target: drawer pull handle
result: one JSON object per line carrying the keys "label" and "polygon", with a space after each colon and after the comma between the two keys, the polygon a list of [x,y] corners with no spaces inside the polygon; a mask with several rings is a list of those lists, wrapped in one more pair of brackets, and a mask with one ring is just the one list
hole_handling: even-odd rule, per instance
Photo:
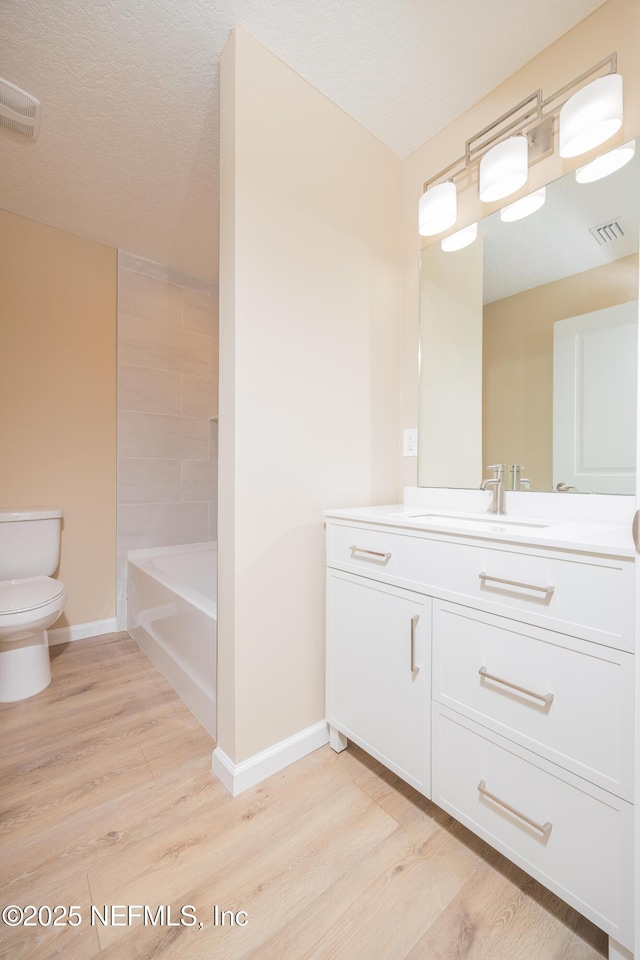
{"label": "drawer pull handle", "polygon": [[414,615],[411,619],[411,640],[410,667],[412,675],[417,669],[415,662],[415,649],[416,629],[419,619],[419,615]]}
{"label": "drawer pull handle", "polygon": [[632,527],[632,534],[636,551],[636,552],[640,553],[640,511],[636,511],[633,518]]}
{"label": "drawer pull handle", "polygon": [[549,821],[542,825],[538,823],[512,806],[491,793],[486,788],[486,782],[481,780],[477,788],[478,792],[483,796],[492,801],[510,813],[523,821],[528,825],[541,833],[546,841],[552,829],[552,823]]}
{"label": "drawer pull handle", "polygon": [[551,704],[554,699],[554,694],[550,693],[544,694],[540,694],[527,688],[506,680],[495,675],[489,673],[483,665],[478,670],[479,675],[484,678],[490,680],[527,695],[533,698],[541,701],[545,704]]}
{"label": "drawer pull handle", "polygon": [[500,578],[481,572],[479,575],[479,579],[484,582],[491,582],[530,590],[539,591],[549,597],[555,592],[555,585],[542,586]]}
{"label": "drawer pull handle", "polygon": [[385,563],[391,558],[392,554],[391,552],[382,552],[370,550],[363,548],[361,548],[356,545],[351,545],[349,549],[353,552],[361,553],[383,559]]}

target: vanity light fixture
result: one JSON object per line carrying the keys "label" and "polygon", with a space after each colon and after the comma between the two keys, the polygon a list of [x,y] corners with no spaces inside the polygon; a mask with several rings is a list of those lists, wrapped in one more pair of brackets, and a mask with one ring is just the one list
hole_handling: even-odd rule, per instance
{"label": "vanity light fixture", "polygon": [[576,170],[576,181],[580,183],[590,183],[605,177],[619,170],[631,160],[635,154],[635,141],[631,141],[626,144],[596,158],[589,163]]}
{"label": "vanity light fixture", "polygon": [[623,88],[621,75],[612,73],[593,81],[573,95],[562,107],[559,118],[560,156],[568,158],[578,156],[600,145],[616,133],[623,124]]}
{"label": "vanity light fixture", "polygon": [[478,229],[478,224],[476,222],[442,239],[440,245],[443,252],[451,252],[463,249],[473,243],[477,237]]}
{"label": "vanity light fixture", "polygon": [[505,207],[500,210],[500,218],[502,222],[513,222],[524,218],[537,211],[544,205],[546,197],[546,188],[543,187],[535,191]]}
{"label": "vanity light fixture", "polygon": [[457,198],[455,184],[450,180],[428,188],[420,198],[419,209],[419,233],[423,236],[430,236],[441,232],[447,229],[455,223],[457,216]]}
{"label": "vanity light fixture", "polygon": [[490,202],[498,200],[510,195],[520,189],[526,183],[528,176],[528,141],[524,135],[517,135],[502,141],[490,149],[480,160],[479,175],[479,194],[481,202]]}
{"label": "vanity light fixture", "polygon": [[464,155],[425,182],[419,206],[419,231],[422,236],[433,236],[454,226],[456,219],[456,182],[471,175],[478,164],[480,199],[484,202],[496,201],[518,190],[526,183],[529,165],[554,153],[554,125],[560,128],[560,156],[577,156],[602,143],[620,129],[622,122],[622,78],[617,72],[617,54],[614,52],[545,99],[540,88],[466,141]]}

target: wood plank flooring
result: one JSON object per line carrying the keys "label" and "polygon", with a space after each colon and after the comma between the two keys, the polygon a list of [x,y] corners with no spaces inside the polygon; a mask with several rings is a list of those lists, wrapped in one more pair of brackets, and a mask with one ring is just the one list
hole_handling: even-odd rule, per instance
{"label": "wood plank flooring", "polygon": [[[326,746],[233,800],[210,772],[213,742],[127,634],[116,634],[52,648],[53,684],[41,694],[21,703],[0,705],[0,905],[77,905],[83,921],[79,926],[10,927],[0,922],[0,957],[12,960],[93,960],[350,960],[596,960],[606,953],[606,937],[587,921],[354,746],[338,756]],[[163,926],[127,920],[126,905],[166,906]],[[91,919],[91,906],[117,906],[113,924]],[[244,925],[215,924],[216,909],[233,912]],[[179,925],[181,907],[193,906],[198,924]]]}

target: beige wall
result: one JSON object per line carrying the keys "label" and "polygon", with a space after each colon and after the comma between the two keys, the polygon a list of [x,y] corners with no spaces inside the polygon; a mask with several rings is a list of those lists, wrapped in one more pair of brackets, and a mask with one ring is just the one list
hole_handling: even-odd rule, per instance
{"label": "beige wall", "polygon": [[328,507],[394,501],[397,495],[397,330],[400,317],[400,161],[383,145],[241,29],[234,30],[222,58],[221,176],[219,578],[219,747],[236,763],[324,718],[324,537],[322,511]]}
{"label": "beige wall", "polygon": [[483,252],[482,237],[453,256],[436,245],[423,252],[421,268],[421,308],[430,319],[420,327],[420,437],[418,477],[422,486],[478,486],[477,476],[482,473],[482,312]]}
{"label": "beige wall", "polygon": [[64,582],[68,597],[65,611],[56,628],[109,618],[115,615],[116,437],[116,250],[0,210],[0,445],[3,465],[0,475],[0,502],[4,507],[60,506],[64,512],[59,578]]}
{"label": "beige wall", "polygon": [[[403,165],[403,266],[404,312],[400,350],[400,377],[402,385],[399,428],[417,425],[418,387],[416,373],[419,312],[419,253],[421,244],[429,245],[418,236],[417,211],[423,182],[464,154],[464,141],[533,91],[541,87],[546,97],[613,51],[618,51],[618,69],[624,78],[624,100],[625,120],[623,128],[610,142],[611,148],[640,134],[640,58],[637,53],[640,40],[640,4],[635,0],[609,0],[591,15],[532,60],[490,94],[408,158]],[[557,153],[531,167],[527,186],[509,201],[559,177],[590,159],[590,155],[563,161]],[[467,179],[458,189],[458,229],[499,208],[501,203],[481,204],[477,195],[477,173]],[[401,458],[400,469],[404,484],[414,485],[416,481],[416,460]]]}
{"label": "beige wall", "polygon": [[485,464],[494,462],[521,463],[535,490],[552,490],[553,354],[553,325],[556,321],[638,299],[638,256],[634,255],[491,303],[483,309],[483,459]]}
{"label": "beige wall", "polygon": [[118,262],[118,409],[119,431],[118,464],[118,623],[125,628],[126,560],[128,550],[216,540],[217,518],[218,313],[217,285],[176,271],[121,251]]}

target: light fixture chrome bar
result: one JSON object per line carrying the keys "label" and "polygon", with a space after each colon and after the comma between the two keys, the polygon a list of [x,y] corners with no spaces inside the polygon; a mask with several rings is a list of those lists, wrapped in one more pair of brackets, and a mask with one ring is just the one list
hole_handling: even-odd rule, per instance
{"label": "light fixture chrome bar", "polygon": [[[455,181],[464,175],[470,167],[477,163],[494,145],[509,135],[530,134],[529,140],[535,144],[538,127],[545,123],[545,145],[550,139],[550,121],[559,114],[561,108],[569,97],[564,95],[570,94],[601,71],[603,76],[617,72],[617,53],[615,51],[597,63],[546,98],[542,100],[542,89],[535,91],[466,141],[464,155],[444,168],[424,182],[423,191],[443,180]],[[551,145],[536,149],[531,159],[537,160],[551,152]],[[535,104],[518,117],[513,116],[532,103]],[[513,117],[512,121],[504,126],[500,126]],[[483,137],[487,138],[474,146]]]}
{"label": "light fixture chrome bar", "polygon": [[[467,140],[465,146],[465,163],[470,164],[481,157],[489,148],[507,134],[513,131],[521,132],[531,122],[542,120],[542,90],[538,89],[475,135]],[[524,109],[528,107],[525,113],[512,119],[510,123],[503,127],[501,125]],[[478,141],[488,134],[493,134],[484,141],[474,146],[474,141]]]}
{"label": "light fixture chrome bar", "polygon": [[[561,88],[542,102],[543,109],[567,93],[572,92],[586,80],[592,77],[606,66],[608,65],[609,69],[601,75],[605,76],[617,72],[617,52],[615,51]],[[562,106],[562,103],[558,108],[554,108],[554,112]]]}

